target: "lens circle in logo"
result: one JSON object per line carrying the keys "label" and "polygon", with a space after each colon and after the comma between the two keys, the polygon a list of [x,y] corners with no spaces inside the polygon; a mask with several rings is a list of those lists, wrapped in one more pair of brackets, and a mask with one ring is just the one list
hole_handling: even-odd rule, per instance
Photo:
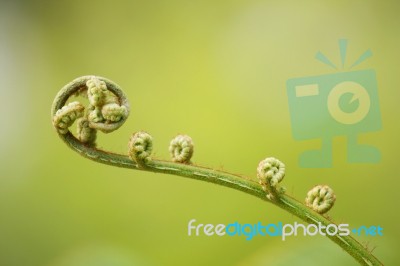
{"label": "lens circle in logo", "polygon": [[[328,100],[327,104],[329,113],[334,119],[340,123],[345,124],[355,124],[363,120],[368,113],[370,108],[370,98],[368,93],[363,86],[358,83],[349,81],[345,81],[338,84],[332,89],[328,96]],[[339,103],[340,99],[343,95],[349,93],[353,95],[349,103],[350,104],[358,100],[359,102],[358,107],[355,111],[351,112],[346,112],[342,110]]]}

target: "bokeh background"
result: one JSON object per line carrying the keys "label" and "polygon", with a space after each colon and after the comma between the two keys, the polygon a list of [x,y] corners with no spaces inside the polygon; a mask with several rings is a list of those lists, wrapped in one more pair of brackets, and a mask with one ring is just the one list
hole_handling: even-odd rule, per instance
{"label": "bokeh background", "polygon": [[[132,108],[130,119],[115,133],[98,136],[99,147],[125,154],[129,137],[133,131],[146,130],[154,136],[156,157],[169,158],[167,149],[170,139],[179,133],[189,134],[195,141],[194,163],[254,177],[258,162],[268,156],[275,156],[287,164],[287,175],[284,181],[289,193],[301,200],[314,184],[328,184],[335,190],[338,200],[329,215],[337,222],[348,223],[352,226],[379,225],[384,228],[384,237],[357,237],[387,265],[394,265],[399,262],[400,239],[398,201],[399,102],[400,22],[398,1],[265,1],[257,0],[217,1],[27,1],[0,1],[0,142],[0,265],[8,266],[175,265],[356,265],[355,261],[328,239],[320,237],[293,237],[284,242],[277,238],[257,237],[250,241],[240,237],[187,237],[187,222],[193,218],[202,223],[302,222],[295,217],[252,196],[226,188],[179,177],[141,172],[101,165],[80,157],[60,141],[51,124],[50,109],[54,97],[61,87],[76,77],[91,74],[107,77],[120,85],[129,97]],[[382,161],[377,164],[350,164],[346,162],[346,139],[343,135],[334,139],[333,167],[324,169],[299,168],[298,156],[302,151],[320,146],[319,140],[298,142],[292,138],[286,87],[288,78],[337,73],[313,58],[320,49],[335,63],[341,62],[337,42],[341,38],[349,39],[348,62],[354,62],[360,54],[369,48],[375,55],[353,70],[376,69],[383,128],[379,131],[360,135],[360,141],[374,145],[382,151]]]}

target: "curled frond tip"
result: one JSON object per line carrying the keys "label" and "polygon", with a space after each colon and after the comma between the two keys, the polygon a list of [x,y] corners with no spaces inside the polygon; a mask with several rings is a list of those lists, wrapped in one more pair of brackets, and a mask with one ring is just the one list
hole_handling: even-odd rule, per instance
{"label": "curled frond tip", "polygon": [[131,137],[128,146],[128,153],[131,159],[135,161],[140,165],[142,165],[147,163],[152,160],[151,159],[151,155],[153,147],[153,141],[151,135],[146,132],[142,131],[141,131],[134,133]]}
{"label": "curled frond tip", "polygon": [[[282,162],[275,158],[271,157],[263,160],[259,163],[257,170],[257,176],[259,180],[260,185],[262,186],[265,191],[273,194],[277,194],[277,186],[283,179],[285,175],[285,166]],[[279,190],[282,191],[284,190]]]}
{"label": "curled frond tip", "polygon": [[194,145],[192,140],[190,136],[184,135],[179,135],[170,141],[169,151],[171,155],[174,162],[185,163],[190,163],[190,160],[193,154],[194,149]]}
{"label": "curled frond tip", "polygon": [[69,130],[68,128],[73,124],[75,120],[83,116],[84,114],[84,106],[78,102],[72,102],[67,105],[63,106],[61,109],[57,110],[54,116],[53,117],[53,125],[57,130],[60,134],[66,134]]}
{"label": "curled frond tip", "polygon": [[[64,86],[58,93],[53,103],[52,110],[52,119],[53,125],[62,138],[69,132],[69,128],[79,118],[77,126],[78,132],[76,137],[81,142],[92,145],[96,138],[96,131],[99,130],[105,133],[111,132],[119,128],[126,120],[129,114],[129,104],[125,95],[118,85],[107,79],[95,76],[84,76],[76,79]],[[71,96],[84,96],[86,95],[89,100],[89,104],[86,109],[82,104],[77,101],[68,103]]]}
{"label": "curled frond tip", "polygon": [[318,185],[314,187],[307,193],[307,196],[305,202],[307,206],[311,208],[315,211],[321,214],[328,212],[333,206],[335,202],[336,198],[336,197],[333,191],[329,186],[325,185]]}

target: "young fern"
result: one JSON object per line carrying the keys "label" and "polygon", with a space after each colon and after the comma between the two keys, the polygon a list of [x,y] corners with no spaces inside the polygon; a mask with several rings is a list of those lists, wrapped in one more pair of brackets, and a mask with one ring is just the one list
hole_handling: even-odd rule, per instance
{"label": "young fern", "polygon": [[[85,157],[97,162],[114,166],[174,175],[210,182],[232,188],[250,194],[275,205],[311,224],[326,226],[333,223],[322,215],[332,207],[336,198],[332,190],[327,186],[316,186],[307,193],[306,205],[285,194],[285,189],[278,186],[285,176],[285,165],[276,158],[267,158],[259,163],[257,170],[258,183],[252,179],[226,172],[191,164],[190,160],[193,154],[193,141],[189,136],[179,135],[171,141],[169,149],[172,156],[172,161],[157,160],[151,157],[153,146],[153,139],[148,133],[141,131],[132,135],[128,147],[128,156],[97,149],[95,143],[97,130],[108,133],[118,129],[126,120],[129,114],[129,104],[127,98],[118,85],[105,78],[93,76],[84,76],[74,80],[62,88],[57,95],[53,103],[51,113],[53,125],[60,138],[72,149]],[[362,265],[383,265],[380,261],[350,235],[345,236],[325,234],[326,236],[341,247]],[[72,95],[87,95],[90,104],[86,110],[79,102],[66,103]],[[77,138],[68,129],[76,119],[78,124]]]}
{"label": "young fern", "polygon": [[128,153],[131,159],[135,161],[135,162],[139,164],[137,165],[144,168],[151,160],[151,155],[153,147],[153,141],[151,135],[150,136],[147,132],[141,131],[132,135],[128,145]]}
{"label": "young fern", "polygon": [[315,211],[321,214],[323,214],[329,211],[333,206],[335,202],[336,198],[336,197],[333,191],[329,186],[323,185],[318,185],[314,187],[313,187],[307,194],[306,200],[305,201],[307,206],[311,208]]}
{"label": "young fern", "polygon": [[264,190],[267,194],[267,198],[271,200],[275,199],[275,198],[279,197],[279,194],[283,194],[286,190],[283,188],[278,189],[277,186],[283,179],[285,175],[285,166],[282,162],[275,158],[271,157],[265,159],[259,163],[257,170],[257,175],[260,184]]}
{"label": "young fern", "polygon": [[189,136],[185,135],[179,135],[170,141],[169,151],[171,155],[173,161],[176,162],[190,164],[190,160],[193,154],[194,150],[194,145],[192,140]]}

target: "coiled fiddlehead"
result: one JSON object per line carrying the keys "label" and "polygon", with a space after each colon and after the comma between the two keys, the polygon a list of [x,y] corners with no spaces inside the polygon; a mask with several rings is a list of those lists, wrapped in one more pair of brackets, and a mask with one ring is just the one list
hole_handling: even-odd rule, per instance
{"label": "coiled fiddlehead", "polygon": [[315,211],[321,214],[323,214],[329,211],[333,206],[335,202],[336,198],[336,197],[333,191],[329,186],[325,185],[318,185],[314,187],[307,193],[307,196],[305,201],[307,206],[311,208]]}
{"label": "coiled fiddlehead", "polygon": [[282,181],[285,175],[285,166],[282,162],[275,158],[271,157],[263,160],[259,163],[257,170],[257,175],[259,182],[263,189],[265,191],[268,193],[267,196],[269,199],[273,199],[278,196],[278,192],[284,193],[284,189],[278,190],[277,188],[278,184]]}
{"label": "coiled fiddlehead", "polygon": [[89,110],[88,118],[89,122],[89,127],[100,130],[103,132],[108,133],[113,131],[119,128],[127,118],[129,111],[129,107],[127,104],[127,100],[124,95],[120,95],[124,97],[119,98],[108,89],[106,82],[106,80],[102,80],[96,77],[90,77],[86,82],[88,98],[90,103],[88,110]]}
{"label": "coiled fiddlehead", "polygon": [[[249,178],[225,172],[190,164],[190,155],[194,152],[189,149],[192,145],[183,142],[189,140],[180,136],[172,146],[180,146],[183,152],[172,153],[174,162],[158,160],[150,157],[153,145],[151,135],[141,131],[133,135],[130,140],[129,156],[101,150],[95,147],[96,130],[107,133],[117,129],[125,122],[129,114],[129,106],[127,98],[118,85],[105,78],[92,76],[85,76],[76,79],[62,88],[54,100],[51,113],[53,125],[59,136],[69,147],[83,156],[97,162],[115,166],[181,176],[213,183],[236,189],[255,196],[273,204],[287,211],[309,223],[327,225],[331,224],[332,222],[291,197],[283,193],[283,189],[277,186],[284,179],[285,165],[275,158],[268,158],[259,163],[257,176],[261,185]],[[380,261],[367,251],[363,246],[350,236],[326,235],[363,265],[382,265]],[[79,102],[67,103],[72,95],[87,95],[90,105],[85,109]],[[310,195],[315,198],[309,202],[314,202],[318,196],[324,195],[332,201],[332,192],[320,189],[318,193],[313,191]],[[68,129],[78,117],[78,133],[75,137]]]}
{"label": "coiled fiddlehead", "polygon": [[189,136],[185,135],[179,135],[170,141],[169,151],[171,155],[174,162],[184,163],[188,164],[189,163],[194,151],[194,145],[192,140]]}
{"label": "coiled fiddlehead", "polygon": [[[73,124],[76,119],[80,118],[77,127],[77,136],[78,140],[87,145],[95,145],[96,131],[99,130],[105,133],[111,132],[119,128],[126,120],[129,114],[129,104],[127,98],[118,85],[107,79],[101,77],[91,76],[85,76],[74,80],[70,83],[63,87],[54,100],[52,108],[52,117],[53,125],[61,136],[63,140],[69,139],[73,136],[69,131],[69,127]],[[90,103],[85,113],[85,107],[80,103],[76,101],[66,104],[70,97],[74,95],[84,95],[85,91]]]}
{"label": "coiled fiddlehead", "polygon": [[153,140],[151,136],[147,132],[141,131],[132,135],[129,142],[128,147],[128,153],[131,159],[138,163],[142,167],[146,165],[147,163],[151,161],[151,155],[153,147]]}
{"label": "coiled fiddlehead", "polygon": [[74,123],[76,119],[82,117],[84,114],[84,106],[78,102],[72,102],[58,110],[57,111],[53,117],[53,125],[57,130],[60,134],[66,134],[69,130],[68,128]]}

